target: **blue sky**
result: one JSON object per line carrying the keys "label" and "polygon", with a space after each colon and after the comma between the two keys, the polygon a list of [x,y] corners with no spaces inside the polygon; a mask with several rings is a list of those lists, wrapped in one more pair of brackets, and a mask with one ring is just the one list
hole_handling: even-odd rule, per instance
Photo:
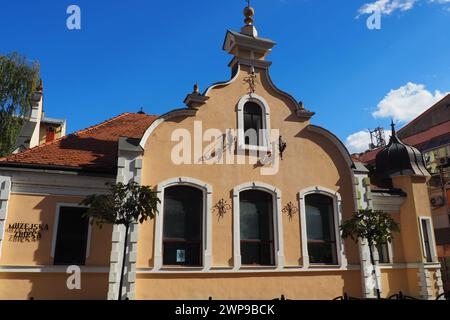
{"label": "blue sky", "polygon": [[[147,113],[160,114],[182,105],[183,99],[197,81],[203,90],[212,83],[228,79],[230,74],[227,64],[231,57],[221,50],[226,29],[239,30],[243,23],[242,9],[246,5],[244,0],[147,1],[143,0],[114,1],[60,0],[49,1],[21,0],[0,0],[0,54],[16,51],[41,62],[41,74],[44,81],[45,111],[48,116],[68,119],[68,132],[81,129],[127,111],[136,112],[142,106]],[[354,151],[360,151],[367,143],[367,134],[362,131],[379,125],[387,127],[392,116],[401,124],[418,114],[450,90],[450,0],[255,0],[251,2],[256,11],[255,23],[260,35],[275,40],[277,45],[268,59],[272,61],[271,75],[276,85],[304,102],[306,107],[317,113],[311,122],[325,127],[338,135]],[[66,9],[71,3],[81,7],[81,30],[68,30],[66,26]],[[369,30],[366,25],[368,4],[377,4],[382,14],[380,30]]]}

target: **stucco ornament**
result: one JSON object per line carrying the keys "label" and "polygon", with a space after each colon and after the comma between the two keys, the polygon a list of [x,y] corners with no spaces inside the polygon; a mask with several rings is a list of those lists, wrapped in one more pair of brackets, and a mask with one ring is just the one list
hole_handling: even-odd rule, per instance
{"label": "stucco ornament", "polygon": [[298,212],[298,208],[291,202],[289,202],[283,207],[282,212],[287,214],[290,219],[292,219],[295,214],[296,213]]}
{"label": "stucco ornament", "polygon": [[220,217],[218,218],[223,218],[227,211],[231,210],[231,206],[226,200],[222,198],[214,205],[213,210],[215,212],[217,212],[217,215]]}
{"label": "stucco ornament", "polygon": [[249,93],[255,93],[256,89],[256,85],[257,83],[256,76],[254,69],[251,74],[250,74],[246,77],[245,77],[243,81],[248,84],[249,88]]}

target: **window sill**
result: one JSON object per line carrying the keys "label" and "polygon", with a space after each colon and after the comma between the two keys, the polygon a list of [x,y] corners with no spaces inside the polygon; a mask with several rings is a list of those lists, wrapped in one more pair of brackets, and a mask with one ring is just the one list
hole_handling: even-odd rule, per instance
{"label": "window sill", "polygon": [[342,269],[342,267],[341,265],[319,264],[310,264],[308,267],[308,268],[313,269]]}
{"label": "window sill", "polygon": [[204,267],[202,266],[164,266],[159,269],[162,271],[200,271],[204,270]]}
{"label": "window sill", "polygon": [[248,151],[265,152],[269,152],[271,151],[271,147],[263,145],[263,146],[244,145],[239,145],[241,146],[239,148],[244,151]]}
{"label": "window sill", "polygon": [[275,266],[271,265],[272,266],[262,266],[254,265],[256,266],[250,265],[244,265],[240,267],[239,270],[275,270],[279,267]]}

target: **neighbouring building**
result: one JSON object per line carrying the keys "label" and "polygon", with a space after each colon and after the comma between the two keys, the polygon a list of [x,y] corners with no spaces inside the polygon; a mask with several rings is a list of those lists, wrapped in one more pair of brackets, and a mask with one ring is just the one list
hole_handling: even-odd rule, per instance
{"label": "neighbouring building", "polygon": [[51,142],[62,137],[66,134],[66,120],[46,117],[43,108],[43,88],[42,83],[32,97],[32,107],[29,119],[24,123],[16,143],[16,148],[13,153],[17,153],[36,146],[49,142]]}
{"label": "neighbouring building", "polygon": [[[435,231],[438,255],[442,265],[442,274],[445,289],[450,291],[450,93],[405,126],[399,130],[398,135],[403,141],[415,147],[421,151],[424,157],[427,168],[431,175],[428,185],[428,189]],[[376,168],[375,159],[381,148],[368,151],[356,157],[370,168]]]}
{"label": "neighbouring building", "polygon": [[[106,182],[135,182],[156,188],[161,202],[155,219],[131,227],[127,245],[122,298],[138,299],[274,299],[283,295],[289,299],[332,299],[345,293],[359,297],[374,297],[378,286],[384,298],[399,292],[430,300],[442,293],[442,280],[435,242],[427,184],[430,177],[417,150],[402,143],[393,129],[391,143],[379,154],[377,172],[370,171],[359,161],[353,159],[339,139],[329,131],[310,122],[314,114],[291,96],[276,87],[269,75],[271,63],[266,58],[276,43],[259,36],[253,23],[254,9],[245,7],[245,25],[240,32],[227,31],[223,47],[231,56],[231,79],[211,86],[201,93],[197,85],[185,100],[186,107],[158,116],[126,113],[97,125],[0,160],[0,299],[118,299],[125,231],[120,226],[97,228],[81,217],[86,209],[79,204],[89,194],[107,192]],[[401,231],[390,245],[377,245],[374,274],[367,243],[342,240],[338,226],[356,210],[370,208],[387,211],[400,223]],[[69,290],[67,285],[68,266],[81,266],[81,290]]]}

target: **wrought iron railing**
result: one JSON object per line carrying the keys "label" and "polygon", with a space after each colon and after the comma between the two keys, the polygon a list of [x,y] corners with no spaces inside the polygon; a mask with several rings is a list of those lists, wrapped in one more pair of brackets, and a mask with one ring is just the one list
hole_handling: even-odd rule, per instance
{"label": "wrought iron railing", "polygon": [[[387,298],[378,299],[376,298],[359,298],[349,296],[346,292],[343,296],[341,296],[337,297],[332,300],[422,300],[424,299],[417,298],[412,296],[406,295],[401,291],[397,293],[392,295]],[[450,301],[450,291],[448,291],[441,294],[436,297],[436,300],[445,300]]]}

